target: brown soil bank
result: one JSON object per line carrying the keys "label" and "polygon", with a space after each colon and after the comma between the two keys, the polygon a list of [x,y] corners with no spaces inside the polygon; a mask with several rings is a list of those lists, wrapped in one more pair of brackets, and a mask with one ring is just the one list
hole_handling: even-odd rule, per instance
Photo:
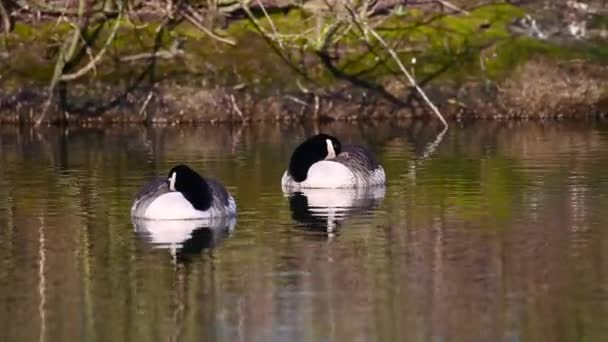
{"label": "brown soil bank", "polygon": [[561,62],[544,58],[530,60],[516,68],[512,75],[503,81],[497,84],[489,91],[480,90],[480,85],[476,84],[471,87],[463,86],[457,93],[457,98],[463,105],[469,115],[481,118],[549,118],[606,116],[608,112],[608,67],[589,64],[579,60]]}
{"label": "brown soil bank", "polygon": [[[69,104],[55,104],[49,113],[46,123],[175,123],[198,123],[281,121],[300,121],[367,120],[400,119],[432,116],[424,103],[414,93],[402,103],[395,103],[379,93],[358,88],[348,84],[317,92],[277,93],[263,96],[241,89],[185,85],[170,81],[160,81],[151,88],[136,89],[126,94],[113,87],[100,85],[94,88],[74,87],[71,91]],[[511,76],[496,84],[471,81],[461,84],[446,83],[428,88],[427,93],[447,118],[458,119],[484,118],[558,118],[603,117],[608,114],[608,99],[607,92],[608,68],[575,61],[564,63],[543,59],[533,59],[518,67]],[[32,123],[46,101],[46,88],[25,87],[11,94],[2,94],[0,101],[0,121],[4,123]],[[385,84],[385,88],[397,93],[404,93],[403,84],[393,81]]]}

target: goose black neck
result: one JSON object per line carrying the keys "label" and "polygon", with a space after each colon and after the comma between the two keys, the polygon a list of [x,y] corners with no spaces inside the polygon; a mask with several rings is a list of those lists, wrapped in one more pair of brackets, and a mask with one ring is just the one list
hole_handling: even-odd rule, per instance
{"label": "goose black neck", "polygon": [[301,182],[306,180],[308,171],[313,164],[326,158],[328,154],[327,143],[328,139],[334,147],[336,154],[340,153],[340,144],[336,138],[325,134],[318,134],[306,140],[295,149],[291,157],[288,170],[292,178],[297,182]]}
{"label": "goose black neck", "polygon": [[181,192],[184,197],[192,204],[195,209],[204,211],[210,208],[212,203],[212,194],[208,183],[197,173],[195,171],[184,165],[178,165],[171,170],[168,178],[175,177],[175,182],[174,186],[175,190]]}

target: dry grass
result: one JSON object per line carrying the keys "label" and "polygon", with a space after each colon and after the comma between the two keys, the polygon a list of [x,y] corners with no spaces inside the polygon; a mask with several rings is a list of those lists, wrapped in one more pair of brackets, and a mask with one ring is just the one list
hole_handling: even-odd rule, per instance
{"label": "dry grass", "polygon": [[560,64],[544,59],[536,59],[528,62],[516,69],[514,76],[506,80],[500,88],[501,99],[506,110],[518,112],[527,116],[533,115],[543,117],[557,115],[567,115],[585,108],[590,108],[608,96],[608,91],[605,80],[608,75],[608,68],[575,61],[564,64]]}

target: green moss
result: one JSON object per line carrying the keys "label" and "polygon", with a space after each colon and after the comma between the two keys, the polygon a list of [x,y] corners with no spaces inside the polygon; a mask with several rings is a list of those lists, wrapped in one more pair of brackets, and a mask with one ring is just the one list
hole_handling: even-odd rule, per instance
{"label": "green moss", "polygon": [[51,23],[44,23],[35,26],[18,22],[14,26],[10,39],[15,42],[32,41],[39,39],[49,40],[50,39],[57,39],[67,33],[71,30],[71,26],[67,22]]}
{"label": "green moss", "polygon": [[[377,30],[393,47],[419,80],[430,79],[438,82],[485,78],[500,80],[507,76],[517,65],[537,55],[544,55],[559,59],[581,58],[602,63],[608,60],[608,45],[588,43],[577,46],[560,46],[523,37],[512,37],[507,28],[509,22],[525,14],[521,9],[507,4],[495,4],[478,8],[467,15],[434,15],[417,10],[400,11],[398,15],[385,18]],[[217,34],[235,40],[237,46],[231,46],[218,42],[186,21],[157,39],[158,22],[152,22],[137,28],[125,21],[104,60],[87,78],[122,84],[142,73],[148,65],[145,61],[133,62],[120,62],[119,57],[151,52],[156,42],[160,41],[160,49],[166,49],[177,39],[181,40],[185,55],[169,60],[157,60],[155,77],[173,79],[179,82],[198,82],[202,79],[211,84],[224,85],[246,84],[259,91],[296,90],[294,79],[297,75],[272,49],[249,19],[234,22],[224,30],[216,29]],[[9,60],[4,63],[11,67],[6,79],[48,82],[51,76],[58,48],[72,28],[64,23],[51,23],[35,26],[18,23],[7,42],[12,48]],[[319,85],[327,86],[335,82],[334,76],[326,70],[314,54],[324,33],[337,19],[326,14],[311,14],[301,10],[293,10],[285,14],[271,14],[271,19],[290,55]],[[371,51],[364,43],[358,30],[353,27],[330,50],[336,67],[346,74],[365,80],[376,82],[399,74],[397,66],[382,47],[377,46]],[[112,21],[105,23],[92,50],[96,52],[106,39],[112,26]],[[269,20],[263,16],[256,20],[266,32],[273,33]],[[83,57],[82,65],[89,60]]]}
{"label": "green moss", "polygon": [[[535,56],[542,55],[557,59],[581,58],[592,62],[605,63],[608,59],[608,46],[600,43],[582,43],[577,46],[569,45],[560,45],[524,37],[513,37],[508,30],[508,24],[525,13],[521,9],[507,4],[499,4],[479,8],[466,15],[435,16],[430,18],[418,12],[407,15],[397,16],[386,20],[382,26],[377,29],[395,49],[407,66],[413,69],[418,79],[431,78],[439,82],[486,78],[498,81],[507,77],[516,66]],[[398,67],[381,48],[376,48],[374,53],[366,51],[356,54],[351,54],[342,58],[340,66],[346,72],[353,75],[361,75],[370,80],[376,80],[386,77],[394,77]],[[347,42],[353,46],[360,37],[354,34]]]}

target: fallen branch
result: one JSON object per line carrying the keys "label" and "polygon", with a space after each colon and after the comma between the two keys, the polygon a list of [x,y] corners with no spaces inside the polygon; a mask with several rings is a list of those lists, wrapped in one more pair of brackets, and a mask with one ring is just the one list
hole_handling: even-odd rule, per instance
{"label": "fallen branch", "polygon": [[370,28],[369,31],[387,50],[391,56],[395,61],[412,86],[413,86],[430,108],[443,124],[447,129],[448,125],[447,122],[442,115],[438,109],[428,97],[422,88],[420,88],[416,81],[413,77],[407,70],[404,66],[399,58],[393,49],[388,46],[388,45],[376,31]]}
{"label": "fallen branch", "polygon": [[438,109],[428,97],[422,88],[419,86],[414,78],[407,70],[396,53],[373,28],[368,25],[366,21],[360,19],[356,13],[349,5],[345,5],[355,23],[360,29],[365,39],[369,41],[368,33],[372,35],[387,51],[392,58],[397,64],[402,73],[406,76],[411,86],[415,89],[446,128],[448,127],[447,121],[444,118]]}

